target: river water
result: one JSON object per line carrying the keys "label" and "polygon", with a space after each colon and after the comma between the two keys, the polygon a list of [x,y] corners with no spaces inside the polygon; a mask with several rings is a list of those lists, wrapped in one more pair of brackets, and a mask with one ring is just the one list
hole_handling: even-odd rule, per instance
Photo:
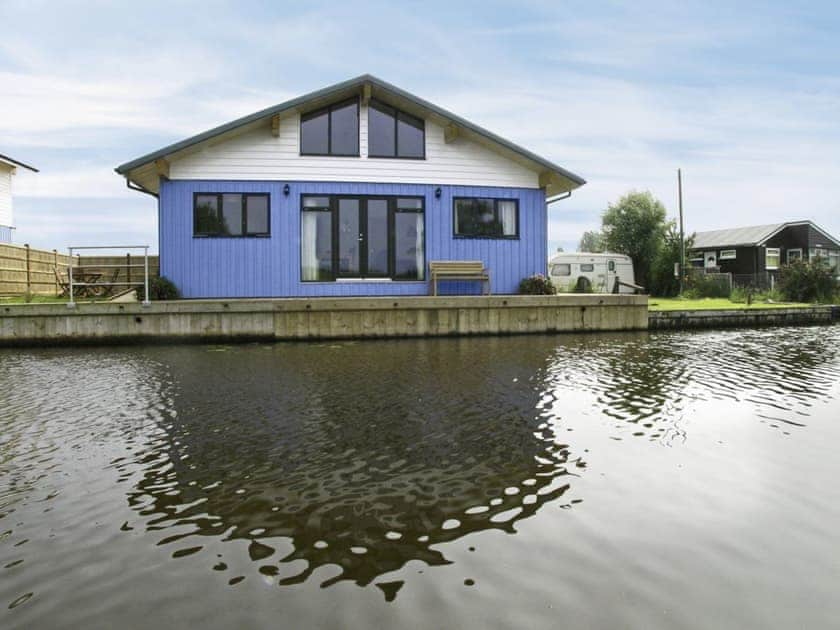
{"label": "river water", "polygon": [[0,350],[0,628],[277,627],[400,628],[743,628],[838,627],[840,600],[840,326],[710,332],[607,334],[285,344]]}

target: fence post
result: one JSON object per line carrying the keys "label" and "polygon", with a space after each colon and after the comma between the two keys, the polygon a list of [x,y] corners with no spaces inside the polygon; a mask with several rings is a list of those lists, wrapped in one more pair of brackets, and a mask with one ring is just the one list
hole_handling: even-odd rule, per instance
{"label": "fence post", "polygon": [[126,283],[130,290],[131,287],[131,254],[127,252],[126,257]]}
{"label": "fence post", "polygon": [[73,265],[73,249],[71,246],[68,250],[68,265],[69,287],[69,301],[67,305],[68,308],[75,308],[74,295]]}
{"label": "fence post", "polygon": [[144,247],[144,255],[145,277],[144,283],[145,285],[145,299],[143,303],[144,306],[150,306],[149,281],[148,252],[148,247]]}
{"label": "fence post", "polygon": [[58,263],[57,250],[53,248],[54,260],[54,278],[55,294],[57,295],[59,294],[58,271]]}
{"label": "fence post", "polygon": [[30,269],[31,265],[30,260],[30,247],[28,243],[24,244],[26,256],[26,288],[27,302],[31,292],[31,276]]}

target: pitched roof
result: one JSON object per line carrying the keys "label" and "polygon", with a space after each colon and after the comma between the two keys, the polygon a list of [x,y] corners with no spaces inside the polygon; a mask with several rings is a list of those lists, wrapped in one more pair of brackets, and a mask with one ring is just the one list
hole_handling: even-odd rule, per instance
{"label": "pitched roof", "polygon": [[762,245],[770,238],[782,230],[791,226],[807,224],[840,246],[840,242],[810,220],[805,220],[755,226],[699,232],[695,233],[693,250],[723,247],[750,246]]}
{"label": "pitched roof", "polygon": [[34,172],[39,172],[38,169],[29,165],[9,157],[2,154],[0,154],[0,162],[8,164],[12,166],[19,166],[27,169]]}
{"label": "pitched roof", "polygon": [[586,183],[583,178],[546,159],[522,147],[423,99],[405,91],[370,74],[365,74],[354,78],[298,97],[235,120],[157,150],[116,167],[115,171],[129,178],[131,171],[174,153],[249,124],[304,105],[312,101],[321,101],[332,96],[355,90],[361,91],[365,85],[370,85],[374,88],[410,102],[422,110],[436,114],[452,123],[508,150],[566,179],[570,184],[569,191]]}
{"label": "pitched roof", "polygon": [[786,225],[785,223],[772,224],[700,232],[696,233],[694,239],[694,249],[706,248],[732,246],[743,246],[756,245],[767,238],[771,234],[777,231]]}

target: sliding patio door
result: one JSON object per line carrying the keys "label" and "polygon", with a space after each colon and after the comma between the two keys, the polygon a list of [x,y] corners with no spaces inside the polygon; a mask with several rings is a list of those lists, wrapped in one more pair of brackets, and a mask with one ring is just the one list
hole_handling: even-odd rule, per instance
{"label": "sliding patio door", "polygon": [[361,258],[364,236],[361,224],[361,200],[340,198],[338,202],[338,276],[343,277],[359,277],[362,271]]}
{"label": "sliding patio door", "polygon": [[[382,279],[423,280],[425,276],[424,205],[421,197],[304,196],[301,217],[301,280],[306,281],[318,281],[342,279]],[[331,230],[332,238],[326,238]]]}

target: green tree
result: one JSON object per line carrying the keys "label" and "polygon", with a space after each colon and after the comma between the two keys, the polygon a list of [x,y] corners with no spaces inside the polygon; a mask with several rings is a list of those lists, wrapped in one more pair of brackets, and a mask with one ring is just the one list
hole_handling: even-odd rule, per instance
{"label": "green tree", "polygon": [[[661,247],[653,265],[651,275],[650,294],[665,297],[672,297],[679,294],[679,278],[675,277],[674,272],[675,264],[680,263],[680,237],[674,221],[668,221],[666,227]],[[694,235],[685,237],[685,248],[687,252],[693,247]]]}
{"label": "green tree", "polygon": [[604,242],[603,234],[599,231],[594,230],[590,231],[585,231],[578,245],[577,252],[589,252],[596,253],[605,251],[604,246]]}
{"label": "green tree", "polygon": [[628,255],[633,259],[636,282],[650,290],[652,282],[652,269],[662,247],[667,229],[665,206],[649,192],[632,191],[619,199],[617,203],[609,205],[602,218],[605,250]]}

